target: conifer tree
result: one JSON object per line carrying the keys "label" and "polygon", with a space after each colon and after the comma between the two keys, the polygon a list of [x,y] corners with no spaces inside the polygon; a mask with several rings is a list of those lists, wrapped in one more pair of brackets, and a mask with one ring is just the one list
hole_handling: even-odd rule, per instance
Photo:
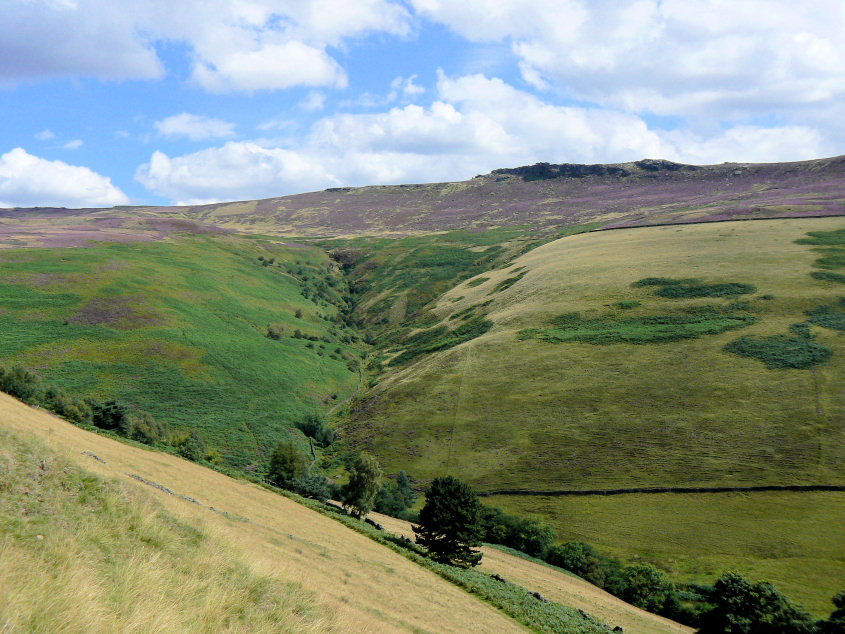
{"label": "conifer tree", "polygon": [[426,502],[420,513],[419,525],[414,528],[417,543],[427,549],[435,561],[463,567],[476,566],[481,560],[482,554],[470,548],[480,545],[482,533],[481,518],[481,506],[473,489],[458,479],[451,476],[434,479],[426,491]]}

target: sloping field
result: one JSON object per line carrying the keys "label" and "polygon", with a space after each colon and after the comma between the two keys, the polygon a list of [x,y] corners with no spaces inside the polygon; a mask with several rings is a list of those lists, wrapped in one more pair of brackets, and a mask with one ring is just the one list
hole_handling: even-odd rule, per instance
{"label": "sloping field", "polygon": [[[1,615],[24,630],[34,623],[42,631],[74,630],[101,631],[145,631],[175,628],[265,631],[321,631],[510,632],[524,629],[498,611],[415,564],[334,521],[281,496],[166,454],[136,448],[79,429],[44,412],[34,410],[0,393],[3,469],[16,476],[3,481],[21,489],[3,490],[3,495],[23,497],[27,512],[14,516],[15,530],[4,531],[4,542],[0,545]],[[93,518],[68,513],[75,488],[52,493],[45,488],[64,460],[108,480],[104,484],[76,472],[64,475],[87,484],[88,495],[79,502],[97,513]],[[130,473],[175,491],[176,495],[167,494],[132,478]],[[17,470],[12,455],[27,459]],[[104,487],[103,503],[93,493]],[[31,473],[31,483],[19,479],[21,474]],[[126,531],[125,535],[110,535],[108,531]]]}
{"label": "sloping field", "polygon": [[[836,313],[845,289],[841,283],[810,277],[822,252],[811,244],[796,244],[810,232],[834,231],[845,226],[839,219],[790,219],[596,232],[565,238],[531,251],[506,269],[485,273],[483,283],[464,282],[441,298],[436,310],[445,324],[472,307],[496,324],[489,332],[451,349],[422,356],[387,373],[343,425],[348,442],[373,450],[392,473],[402,468],[420,481],[451,472],[480,490],[511,489],[536,490],[845,483],[845,344],[841,330],[809,323],[807,312],[827,305]],[[495,505],[525,514],[538,514],[554,524],[563,539],[582,538],[628,557],[642,557],[658,563],[678,579],[712,581],[715,574],[732,567],[763,578],[788,582],[786,591],[822,615],[845,570],[845,542],[840,531],[818,532],[841,521],[842,493],[737,495],[743,503],[719,504],[716,497],[658,512],[642,497],[564,499],[494,498]],[[806,368],[770,368],[761,360],[729,353],[724,346],[742,337],[794,336],[794,323],[833,353],[826,361]],[[682,287],[707,286],[716,297],[672,297],[659,294],[660,285],[631,285],[646,278],[696,279]],[[711,514],[721,513],[722,530],[709,525]],[[715,541],[697,540],[699,532],[714,531]],[[722,297],[712,288],[744,291]],[[782,515],[791,518],[788,526],[773,521]],[[807,570],[824,561],[817,576]],[[709,555],[695,544],[711,543]],[[589,519],[577,521],[576,507]],[[703,331],[684,332],[691,323]],[[652,513],[664,519],[653,525]]]}
{"label": "sloping field", "polygon": [[[360,355],[336,317],[345,299],[345,282],[325,253],[316,248],[285,246],[275,241],[228,236],[187,236],[159,242],[97,244],[88,248],[0,250],[0,366],[20,364],[36,370],[47,383],[79,397],[120,400],[147,412],[177,430],[195,429],[227,465],[243,468],[258,463],[296,421],[309,412],[325,411],[355,389],[359,375],[350,362]],[[266,336],[271,326],[280,334],[276,340]]]}
{"label": "sloping field", "polygon": [[[566,574],[552,567],[518,557],[489,546],[479,548],[483,554],[481,569],[491,573],[497,573],[508,581],[540,593],[550,599],[585,611],[602,621],[615,626],[621,626],[625,631],[641,634],[682,633],[695,631],[693,629],[657,615],[644,611],[621,600],[573,575]],[[411,539],[415,538],[411,523],[377,513],[370,516],[388,531]]]}
{"label": "sloping field", "polygon": [[[843,227],[841,219],[805,219],[663,227],[591,233],[565,238],[531,251],[506,269],[483,274],[488,280],[474,287],[471,279],[443,296],[436,310],[443,320],[475,306],[496,324],[490,332],[452,349],[424,356],[386,375],[344,427],[348,438],[375,450],[393,471],[402,468],[421,480],[449,471],[484,491],[503,488],[582,489],[640,486],[707,486],[844,483],[845,479],[845,397],[839,383],[845,372],[845,351],[841,331],[812,325],[814,339],[834,352],[828,361],[808,369],[769,369],[763,362],[726,352],[724,346],[742,336],[760,337],[790,333],[790,325],[808,320],[805,312],[822,305],[838,305],[843,286],[809,277],[818,255],[811,246],[794,243],[806,233]],[[633,283],[648,277],[695,278],[706,284],[748,284],[755,290],[735,296],[682,299],[658,296],[653,286],[632,287]],[[641,339],[588,343],[578,340],[554,342],[530,334],[556,332],[555,319],[578,313],[577,324]],[[654,341],[649,319],[665,317],[711,317],[714,334]],[[738,318],[721,331],[724,316]],[[621,309],[619,302],[635,302],[635,308]]]}

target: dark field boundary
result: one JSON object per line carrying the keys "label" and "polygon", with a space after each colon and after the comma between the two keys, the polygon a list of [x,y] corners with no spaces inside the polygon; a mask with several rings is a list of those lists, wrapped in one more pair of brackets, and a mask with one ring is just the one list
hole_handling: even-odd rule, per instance
{"label": "dark field boundary", "polygon": [[655,222],[639,224],[625,225],[613,223],[587,231],[586,233],[594,233],[627,229],[650,228],[659,227],[724,223],[762,221],[790,219],[825,218],[841,217],[845,216],[845,212],[837,210],[819,212],[809,212],[804,214],[762,216],[751,217],[738,215],[730,218],[698,218],[686,219],[682,218],[669,219],[665,222]]}
{"label": "dark field boundary", "polygon": [[477,493],[478,497],[503,496],[600,496],[634,494],[681,493],[681,494],[700,493],[757,492],[808,492],[830,491],[841,492],[845,491],[845,485],[765,485],[763,486],[708,487],[653,487],[577,490],[542,490],[508,489],[495,490]]}

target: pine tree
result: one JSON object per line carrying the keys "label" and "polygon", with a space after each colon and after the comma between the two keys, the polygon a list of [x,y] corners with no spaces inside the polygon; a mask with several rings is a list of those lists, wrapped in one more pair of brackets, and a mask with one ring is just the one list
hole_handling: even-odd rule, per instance
{"label": "pine tree", "polygon": [[414,528],[417,543],[426,548],[435,561],[463,567],[476,566],[481,560],[482,554],[470,548],[481,544],[482,532],[480,517],[481,505],[473,489],[458,479],[451,476],[434,479],[426,491],[426,502],[420,513],[419,525]]}

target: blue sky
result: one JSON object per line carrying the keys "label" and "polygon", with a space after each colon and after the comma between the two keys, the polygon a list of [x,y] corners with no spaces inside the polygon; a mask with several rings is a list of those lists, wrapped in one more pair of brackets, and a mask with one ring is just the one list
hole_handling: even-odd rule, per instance
{"label": "blue sky", "polygon": [[529,0],[141,0],[3,0],[4,19],[0,23],[0,206],[152,204],[191,203],[267,197],[337,186],[464,179],[497,168],[536,162],[620,162],[648,157],[700,163],[802,160],[845,153],[845,43],[845,2],[818,0],[798,4],[777,0]]}

